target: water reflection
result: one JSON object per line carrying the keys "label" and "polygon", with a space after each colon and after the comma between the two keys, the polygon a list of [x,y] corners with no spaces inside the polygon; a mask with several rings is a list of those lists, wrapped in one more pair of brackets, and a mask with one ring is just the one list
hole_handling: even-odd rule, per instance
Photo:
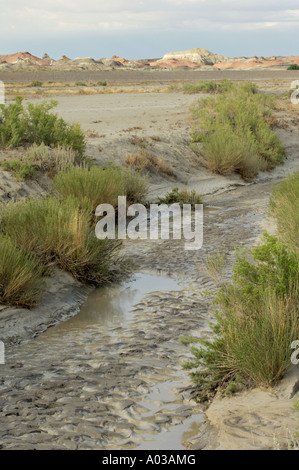
{"label": "water reflection", "polygon": [[99,288],[92,291],[82,306],[80,312],[69,320],[54,327],[48,330],[45,334],[51,335],[55,333],[78,328],[86,328],[96,324],[110,327],[120,324],[124,327],[124,323],[132,318],[133,314],[131,311],[135,305],[141,301],[148,293],[166,291],[177,291],[181,289],[174,280],[166,276],[138,273],[128,282]]}

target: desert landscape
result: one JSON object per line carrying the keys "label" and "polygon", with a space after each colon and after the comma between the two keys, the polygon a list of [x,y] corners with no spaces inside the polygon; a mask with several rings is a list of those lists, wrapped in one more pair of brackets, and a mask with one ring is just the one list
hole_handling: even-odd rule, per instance
{"label": "desert landscape", "polygon": [[[16,105],[11,125],[8,114],[0,114],[0,174],[1,228],[5,243],[14,232],[14,250],[35,251],[44,263],[41,274],[46,283],[42,296],[35,303],[22,295],[17,299],[1,287],[0,340],[5,344],[5,364],[0,364],[0,449],[187,450],[262,450],[297,449],[299,369],[290,362],[292,350],[274,379],[258,379],[250,373],[234,365],[227,376],[223,375],[201,401],[202,386],[184,365],[192,360],[198,340],[212,340],[216,322],[214,302],[217,293],[223,292],[228,303],[236,267],[236,248],[255,249],[268,246],[263,237],[264,230],[273,238],[271,243],[285,243],[281,249],[294,262],[293,276],[298,283],[298,242],[294,215],[293,239],[281,238],[280,212],[271,211],[269,205],[274,189],[298,173],[298,140],[299,106],[290,101],[299,72],[290,66],[299,64],[299,56],[279,57],[227,57],[197,48],[188,51],[169,53],[160,58],[131,61],[115,56],[108,59],[81,58],[53,60],[46,53],[41,59],[27,52],[0,56],[0,79],[5,85],[5,109]],[[46,245],[30,240],[35,234],[24,228],[30,218],[28,201],[55,199],[62,204],[67,200],[67,174],[85,175],[92,186],[93,170],[95,177],[111,172],[113,182],[108,179],[102,187],[109,189],[123,177],[121,194],[131,195],[133,203],[203,203],[203,247],[196,251],[183,250],[184,240],[123,240],[118,256],[97,284],[89,266],[79,271],[80,259],[53,249],[48,255]],[[286,317],[295,311],[297,320],[291,322],[298,340],[298,293],[289,292],[279,300]],[[244,125],[242,133],[227,136],[215,114],[239,115],[233,125]],[[47,140],[53,112],[65,134],[53,144]],[[54,212],[78,213],[71,203],[66,209],[54,205]],[[231,309],[245,315],[247,309],[234,299]],[[16,131],[22,131],[29,121],[24,139],[14,140]],[[223,141],[211,148],[212,138],[223,133]],[[295,181],[290,208],[297,201],[298,189]],[[232,103],[230,111],[225,106],[239,96],[242,109]],[[248,130],[244,123],[250,114],[256,119]],[[242,113],[248,103],[253,106],[243,120]],[[250,138],[256,133],[258,137],[248,145],[242,137]],[[81,194],[90,194],[82,179]],[[260,294],[253,290],[244,304]],[[49,108],[42,107],[53,98],[56,102]],[[131,262],[119,270],[124,257]],[[83,211],[86,202],[82,199],[78,210]],[[64,242],[55,238],[55,244],[64,247]],[[264,267],[268,259],[266,255],[259,264]],[[276,343],[275,329],[269,341]],[[263,148],[261,142],[265,135],[268,140]],[[249,326],[255,319],[244,318]],[[44,205],[37,210],[43,217]],[[236,161],[229,159],[236,150]],[[240,137],[233,148],[234,136]],[[258,297],[260,307],[265,299]],[[24,212],[24,219],[16,219]]]}

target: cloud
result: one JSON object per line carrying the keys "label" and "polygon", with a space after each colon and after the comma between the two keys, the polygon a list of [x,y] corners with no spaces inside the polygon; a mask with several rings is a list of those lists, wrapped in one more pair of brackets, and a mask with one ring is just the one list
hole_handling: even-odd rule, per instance
{"label": "cloud", "polygon": [[16,33],[25,35],[34,32],[41,34],[45,32],[52,33],[84,31],[88,32],[101,30],[110,31],[183,31],[192,28],[195,32],[199,28],[205,31],[215,32],[215,28],[226,29],[231,28],[240,29],[244,27],[255,30],[258,24],[260,28],[268,27],[280,29],[289,27],[296,28],[299,21],[298,1],[288,0],[284,2],[276,0],[266,0],[262,2],[255,0],[248,2],[244,0],[158,0],[145,1],[139,0],[110,0],[106,2],[94,0],[67,0],[63,2],[56,0],[29,0],[25,3],[20,0],[11,0],[2,7],[0,23],[1,36],[12,31]]}
{"label": "cloud", "polygon": [[107,2],[95,0],[28,0],[11,0],[1,5],[0,28],[1,53],[15,52],[15,50],[29,50],[37,53],[44,47],[51,53],[58,54],[67,46],[70,54],[77,54],[78,50],[89,55],[95,50],[95,54],[106,55],[113,45],[113,50],[125,50],[124,54],[133,57],[136,53],[141,54],[140,49],[150,51],[157,56],[172,49],[181,50],[193,47],[206,47],[230,55],[229,48],[234,53],[243,54],[243,48],[250,50],[257,46],[258,36],[262,38],[258,48],[272,54],[274,47],[288,54],[291,48],[294,54],[298,42],[299,10],[298,0],[250,0],[173,0],[108,0]]}

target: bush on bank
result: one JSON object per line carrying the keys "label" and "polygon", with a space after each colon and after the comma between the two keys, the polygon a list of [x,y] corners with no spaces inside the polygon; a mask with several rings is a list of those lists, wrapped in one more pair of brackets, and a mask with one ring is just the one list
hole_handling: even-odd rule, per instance
{"label": "bush on bank", "polygon": [[216,173],[225,175],[234,172],[238,172],[245,178],[253,178],[260,170],[269,170],[284,161],[285,152],[277,136],[271,129],[270,125],[264,118],[270,116],[275,105],[275,97],[259,93],[254,85],[250,83],[240,85],[233,85],[221,94],[201,99],[192,110],[193,121],[192,148],[203,156],[207,168]]}
{"label": "bush on bank", "polygon": [[125,271],[125,266],[122,262],[117,263],[116,255],[120,245],[117,241],[107,240],[98,240],[95,235],[95,231],[90,221],[90,213],[78,206],[78,201],[74,198],[69,197],[62,201],[55,197],[50,197],[46,199],[35,199],[18,202],[9,203],[2,207],[2,222],[1,227],[4,234],[12,239],[16,246],[28,253],[35,253],[43,263],[44,269],[49,269],[55,265],[64,270],[69,272],[80,281],[96,285],[111,282],[120,272]]}
{"label": "bush on bank", "polygon": [[217,390],[237,389],[242,385],[262,385],[271,386],[278,382],[291,364],[290,344],[299,338],[299,255],[273,236],[265,234],[263,244],[251,250],[237,252],[237,260],[234,266],[234,276],[231,284],[224,285],[217,294],[215,302],[218,306],[215,315],[216,323],[213,327],[214,335],[212,340],[200,340],[201,348],[193,346],[191,350],[195,359],[185,364],[186,369],[197,369],[190,374],[199,387],[199,400],[203,401],[212,397]]}
{"label": "bush on bank", "polygon": [[61,146],[72,149],[82,156],[86,146],[85,137],[78,123],[68,124],[56,114],[51,112],[58,103],[52,100],[48,103],[44,102],[37,104],[28,103],[25,108],[22,97],[17,96],[15,102],[8,105],[0,104],[0,147],[8,148],[9,147],[16,147],[28,143],[43,144],[56,147]]}

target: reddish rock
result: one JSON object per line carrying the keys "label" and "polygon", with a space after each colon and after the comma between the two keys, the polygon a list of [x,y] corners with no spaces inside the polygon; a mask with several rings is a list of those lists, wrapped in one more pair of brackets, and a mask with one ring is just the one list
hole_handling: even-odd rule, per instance
{"label": "reddish rock", "polygon": [[26,62],[30,64],[31,65],[40,65],[44,66],[45,65],[49,65],[49,61],[41,59],[37,57],[32,55],[28,52],[21,52],[17,53],[8,55],[4,55],[0,56],[0,60],[9,64],[14,64],[20,62]]}

